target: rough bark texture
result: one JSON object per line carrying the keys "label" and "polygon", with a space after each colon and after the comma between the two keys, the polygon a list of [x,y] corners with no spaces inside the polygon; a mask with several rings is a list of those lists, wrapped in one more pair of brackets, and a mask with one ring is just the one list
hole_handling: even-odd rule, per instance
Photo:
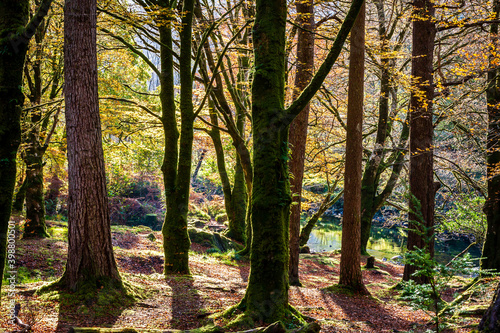
{"label": "rough bark texture", "polygon": [[[289,280],[291,285],[300,285],[299,274],[299,249],[301,202],[302,185],[304,170],[305,150],[306,146],[309,112],[309,105],[308,103],[299,115],[295,118],[290,126],[289,138],[292,151],[289,165],[290,171],[293,176],[290,181],[292,193],[292,202],[290,218],[290,249]],[[297,22],[301,27],[298,31],[297,42],[297,63],[295,77],[295,85],[294,98],[298,97],[299,93],[307,86],[311,79],[313,74],[314,60],[314,34],[311,32],[314,28],[314,6],[312,0],[296,0]]]}
{"label": "rough bark texture", "polygon": [[[412,74],[412,84],[410,106],[410,168],[409,172],[410,194],[409,230],[407,244],[408,250],[412,250],[416,247],[425,248],[433,255],[434,251],[434,243],[433,238],[429,238],[433,231],[434,221],[434,200],[435,192],[433,178],[433,137],[432,104],[434,95],[433,74],[433,60],[434,40],[436,32],[434,17],[435,9],[432,0],[415,0],[413,9]],[[406,264],[403,277],[405,281],[413,279],[421,283],[425,281],[425,277],[413,277],[416,267]],[[426,237],[412,230],[419,230],[423,232],[422,225],[427,228],[428,233]]]}
{"label": "rough bark texture", "polygon": [[360,263],[360,225],[362,159],[362,141],[363,105],[364,99],[364,69],[365,47],[365,5],[363,5],[354,24],[351,35],[349,66],[349,84],[348,91],[346,152],[344,182],[344,209],[343,214],[340,271],[339,284],[361,292],[366,292],[362,279]]}
{"label": "rough bark texture", "polygon": [[42,2],[34,17],[29,22],[29,0],[6,0],[0,2],[0,279],[3,275],[5,260],[8,222],[10,218],[13,192],[15,187],[16,169],[16,156],[21,138],[20,118],[24,97],[22,90],[24,62],[29,42],[41,21],[50,8],[51,0],[46,0]]}
{"label": "rough bark texture", "polygon": [[[500,244],[500,78],[499,76],[500,72],[493,63],[495,60],[495,55],[490,55],[490,65],[492,68],[488,73],[488,85],[486,93],[487,97],[488,125],[487,147],[486,154],[488,196],[484,208],[487,219],[487,232],[482,255],[484,258],[481,263],[482,269],[492,269],[500,272],[500,253],[498,250],[498,244]],[[491,43],[493,52],[498,52],[498,23],[491,24]],[[497,21],[499,17],[500,5],[498,0],[493,0],[493,11],[496,16]]]}
{"label": "rough bark texture", "polygon": [[96,0],[75,0],[65,2],[64,21],[65,43],[64,47],[66,124],[68,155],[68,243],[68,255],[66,269],[60,281],[61,286],[75,291],[89,284],[99,287],[105,284],[122,285],[114,257],[111,239],[104,161],[102,145],[98,98],[96,40]]}
{"label": "rough bark texture", "polygon": [[[160,46],[161,68],[161,74],[160,78],[161,86],[160,98],[162,105],[162,120],[165,137],[165,152],[162,170],[164,177],[166,200],[166,215],[162,230],[164,238],[165,265],[164,274],[189,274],[188,253],[190,246],[189,236],[187,230],[187,216],[189,201],[190,180],[194,117],[192,97],[191,55],[192,21],[193,17],[194,1],[187,0],[182,3],[182,30],[180,34],[181,41],[180,52],[180,81],[181,85],[180,100],[181,128],[179,137],[175,112],[174,77],[174,65],[172,51],[173,47],[171,26],[162,22],[159,28],[162,45]],[[168,21],[171,17],[164,17]]]}

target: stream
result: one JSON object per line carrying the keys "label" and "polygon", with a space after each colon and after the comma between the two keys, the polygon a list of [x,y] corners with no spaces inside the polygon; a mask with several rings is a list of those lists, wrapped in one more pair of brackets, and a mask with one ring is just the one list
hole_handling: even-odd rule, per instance
{"label": "stream", "polygon": [[[390,260],[394,257],[402,255],[405,245],[406,233],[401,228],[397,227],[386,228],[376,225],[372,225],[371,235],[367,247],[369,253],[378,259],[383,260],[383,259]],[[340,219],[335,217],[325,217],[316,225],[311,234],[307,245],[308,245],[312,252],[324,252],[336,250],[341,248],[341,237],[342,229],[340,223]],[[453,239],[444,241],[437,238],[435,245],[435,254],[436,258],[439,263],[445,264],[468,246],[470,242],[464,239]],[[475,246],[470,249],[469,252],[473,258],[480,258],[481,254],[479,247]],[[475,260],[473,264],[478,265],[478,261]]]}

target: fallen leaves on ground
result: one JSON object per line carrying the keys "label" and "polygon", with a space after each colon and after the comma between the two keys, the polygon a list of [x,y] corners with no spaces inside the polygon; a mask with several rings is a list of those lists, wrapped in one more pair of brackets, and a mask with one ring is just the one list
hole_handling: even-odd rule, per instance
{"label": "fallen leaves on ground", "polygon": [[[206,253],[207,248],[193,243],[190,258],[191,277],[163,276],[162,234],[154,231],[156,240],[147,239],[151,231],[139,229],[128,231],[113,232],[113,243],[117,262],[123,278],[130,284],[144,291],[144,299],[139,299],[132,306],[112,309],[116,314],[98,316],[83,305],[79,306],[60,304],[58,300],[32,294],[31,290],[53,281],[63,273],[67,242],[53,238],[40,240],[18,240],[18,265],[38,274],[44,281],[18,285],[16,299],[22,306],[21,319],[33,325],[33,332],[67,332],[71,326],[125,327],[164,329],[193,329],[206,323],[208,316],[238,303],[244,295],[249,273],[249,261],[224,259]],[[431,328],[430,317],[422,311],[416,311],[396,299],[397,292],[388,289],[401,279],[403,267],[388,263],[376,262],[377,270],[363,270],[364,281],[372,296],[352,296],[328,291],[324,289],[338,282],[340,254],[331,253],[303,255],[300,264],[301,287],[290,286],[290,303],[305,315],[317,319],[321,325],[323,332],[402,332],[406,331],[423,332]],[[10,331],[16,328],[7,322],[10,302],[3,287],[0,326]],[[480,317],[470,317],[462,320],[461,326],[473,325],[479,322]],[[492,290],[492,283],[485,290],[484,298],[477,301],[488,302]],[[468,328],[460,328],[455,332],[469,332]]]}

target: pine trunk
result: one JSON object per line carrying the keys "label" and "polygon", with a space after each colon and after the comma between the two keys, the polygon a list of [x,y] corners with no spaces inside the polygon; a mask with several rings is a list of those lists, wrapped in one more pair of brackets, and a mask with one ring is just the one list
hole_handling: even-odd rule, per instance
{"label": "pine trunk", "polygon": [[104,285],[121,286],[121,279],[118,272],[112,248],[104,163],[99,112],[97,70],[96,37],[96,0],[74,0],[66,2],[64,14],[65,50],[64,48],[65,80],[66,128],[68,152],[68,181],[69,185],[68,212],[68,255],[66,269],[60,281],[61,286],[74,291],[89,285],[97,288]]}
{"label": "pine trunk", "polygon": [[[303,177],[309,113],[309,103],[294,120],[290,126],[290,145],[292,150],[290,164],[290,171],[293,176],[290,181],[290,185],[293,193],[290,220],[290,250],[289,279],[291,285],[300,285],[299,274],[299,249],[301,206],[301,198]],[[296,1],[297,18],[298,24],[302,27],[298,31],[297,44],[297,64],[295,76],[295,89],[294,94],[295,98],[299,95],[302,90],[308,85],[313,75],[314,59],[314,34],[311,32],[314,28],[314,6],[312,0]]]}
{"label": "pine trunk", "polygon": [[362,279],[360,260],[361,224],[360,220],[361,208],[361,192],[362,158],[363,147],[362,135],[364,88],[365,29],[365,5],[363,5],[357,17],[351,32],[351,37],[349,68],[349,79],[348,96],[346,153],[344,183],[344,207],[342,229],[341,255],[339,285],[345,286],[360,292],[366,292]]}
{"label": "pine trunk", "polygon": [[[412,84],[410,104],[410,168],[409,172],[410,194],[409,230],[408,234],[407,247],[411,252],[415,247],[424,248],[433,256],[434,252],[434,241],[432,236],[434,224],[434,201],[435,191],[433,179],[433,122],[432,103],[434,95],[433,72],[433,62],[434,40],[436,32],[434,17],[435,8],[432,0],[415,0],[413,14]],[[403,277],[405,281],[412,279],[420,283],[425,282],[425,277],[413,277],[416,267],[406,263]],[[427,235],[424,234],[424,226],[427,231]]]}
{"label": "pine trunk", "polygon": [[[496,67],[497,58],[492,54],[490,57],[490,67],[492,68],[488,73],[488,86],[486,91],[488,118],[488,130],[486,155],[488,196],[484,208],[487,219],[487,230],[486,237],[483,249],[481,265],[483,269],[491,269],[500,272],[500,254],[498,250],[498,244],[500,244],[500,80],[499,76],[500,72]],[[491,38],[491,51],[497,53],[498,47],[498,23],[493,23],[490,30]],[[499,17],[500,5],[498,0],[493,1],[495,17],[497,21]]]}

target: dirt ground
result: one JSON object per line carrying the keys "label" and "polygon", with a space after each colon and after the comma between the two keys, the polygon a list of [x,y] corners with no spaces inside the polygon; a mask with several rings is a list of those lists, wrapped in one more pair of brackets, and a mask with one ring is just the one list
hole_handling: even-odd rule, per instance
{"label": "dirt ground", "polygon": [[[137,289],[143,298],[133,303],[97,311],[92,304],[74,304],[59,299],[57,294],[33,294],[34,289],[57,279],[63,272],[67,246],[64,236],[64,226],[57,223],[51,223],[52,238],[40,240],[18,240],[17,245],[17,262],[35,282],[18,284],[16,288],[16,301],[22,305],[20,319],[33,325],[33,332],[66,332],[73,326],[126,327],[164,329],[189,329],[199,327],[207,322],[211,314],[221,311],[237,303],[244,295],[249,273],[249,261],[234,259],[234,253],[225,255],[207,253],[208,248],[193,243],[190,258],[191,278],[179,277],[164,277],[162,273],[163,260],[161,232],[152,232],[157,240],[152,240],[151,231],[145,228],[113,228],[113,243],[117,262],[123,279],[130,285]],[[355,296],[324,290],[338,282],[340,254],[333,253],[301,254],[300,269],[301,287],[290,287],[290,303],[303,314],[319,321],[323,332],[422,332],[432,328],[429,316],[421,311],[417,311],[397,299],[398,292],[389,288],[398,282],[402,275],[402,266],[376,261],[377,270],[363,270],[363,279],[372,296]],[[478,324],[481,315],[459,317],[453,320],[454,325],[448,332],[468,332]],[[15,329],[7,320],[10,303],[4,287],[2,297],[0,326],[7,331]],[[495,285],[493,281],[484,287],[479,296],[470,297],[468,302],[476,305],[489,303]],[[445,296],[450,300],[459,289],[449,289]],[[217,319],[214,324],[222,324]]]}

